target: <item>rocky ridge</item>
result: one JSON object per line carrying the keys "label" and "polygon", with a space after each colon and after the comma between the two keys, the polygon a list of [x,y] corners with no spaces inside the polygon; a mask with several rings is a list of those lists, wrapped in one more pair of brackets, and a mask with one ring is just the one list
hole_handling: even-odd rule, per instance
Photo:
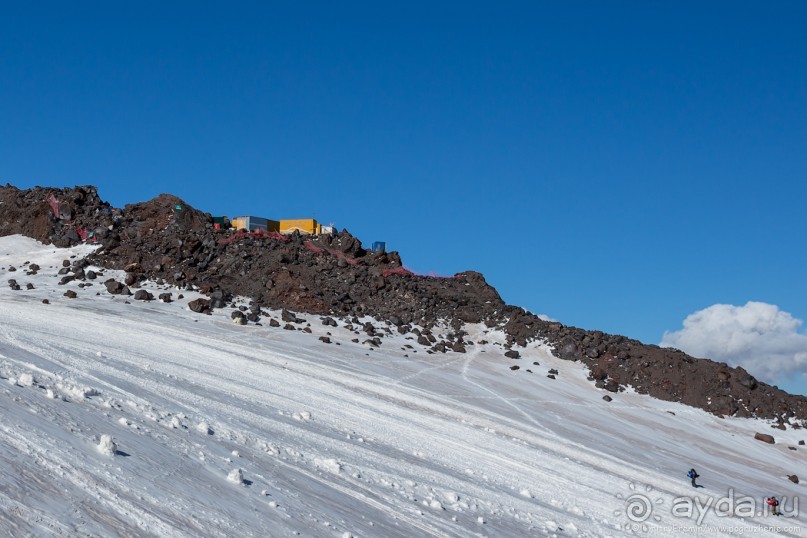
{"label": "rocky ridge", "polygon": [[[82,269],[90,264],[127,271],[125,282],[106,285],[109,293],[119,293],[145,280],[156,280],[180,287],[200,290],[211,298],[196,311],[227,306],[235,295],[253,298],[253,317],[262,307],[293,310],[359,321],[356,316],[371,316],[387,321],[401,333],[411,333],[432,352],[465,352],[462,323],[480,323],[505,330],[508,340],[504,359],[513,372],[531,370],[519,368],[518,348],[540,340],[549,343],[560,358],[584,363],[589,368],[591,382],[613,394],[631,385],[636,391],[667,401],[678,401],[723,416],[754,416],[773,420],[775,428],[800,427],[807,416],[807,398],[790,394],[758,381],[743,369],[689,356],[678,350],[649,345],[622,336],[590,331],[543,320],[521,308],[505,304],[480,273],[469,271],[447,278],[420,277],[405,269],[398,253],[372,253],[346,230],[327,236],[260,234],[215,230],[211,215],[193,208],[175,196],[164,194],[150,201],[114,208],[99,198],[96,187],[18,189],[8,184],[0,189],[0,236],[20,234],[63,248],[84,241],[99,243],[100,248],[85,260],[76,261],[63,278],[88,278]],[[455,333],[438,342],[430,330],[437,320],[448,320]]]}

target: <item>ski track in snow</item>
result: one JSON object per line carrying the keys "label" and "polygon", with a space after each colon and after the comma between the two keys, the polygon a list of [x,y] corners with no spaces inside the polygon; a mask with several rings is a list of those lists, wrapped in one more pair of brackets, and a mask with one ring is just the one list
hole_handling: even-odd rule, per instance
{"label": "ski track in snow", "polygon": [[[697,494],[723,496],[730,489],[759,498],[770,494],[798,496],[800,486],[787,482],[785,474],[799,473],[806,450],[788,451],[802,437],[798,430],[776,431],[777,445],[769,446],[752,439],[754,431],[769,431],[771,426],[758,420],[720,419],[694,409],[625,392],[605,404],[579,364],[557,360],[541,344],[531,344],[516,362],[502,357],[503,334],[482,326],[469,326],[467,353],[428,354],[401,347],[414,342],[399,334],[388,335],[379,349],[349,342],[354,332],[320,325],[319,316],[299,314],[310,322],[313,334],[231,323],[228,309],[206,316],[190,312],[185,305],[199,294],[186,291],[183,301],[142,303],[98,292],[111,270],[88,288],[56,285],[60,260],[89,251],[89,246],[62,251],[16,236],[0,239],[0,276],[35,285],[35,290],[0,289],[0,460],[5,474],[0,486],[0,530],[11,536],[621,536],[642,533],[626,528],[625,497],[640,492],[661,502],[646,525],[659,531],[669,525],[694,525],[693,521],[673,517],[669,508],[674,498],[693,494],[684,472],[695,465],[708,489]],[[805,518],[721,517],[710,512],[702,523],[712,535],[804,535]],[[118,450],[104,454],[98,445],[102,435],[111,435]],[[25,275],[25,260],[42,266],[38,275]],[[330,330],[337,347],[316,340]],[[535,373],[508,370],[511,364],[527,365]],[[80,295],[74,301],[61,296],[69,288]],[[559,369],[558,380],[545,378],[549,368]],[[227,479],[241,469],[243,484]]]}

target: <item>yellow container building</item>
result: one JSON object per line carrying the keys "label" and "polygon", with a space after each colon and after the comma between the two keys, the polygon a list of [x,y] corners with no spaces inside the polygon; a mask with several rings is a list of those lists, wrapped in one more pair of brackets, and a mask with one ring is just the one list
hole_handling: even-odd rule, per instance
{"label": "yellow container building", "polygon": [[280,232],[284,234],[290,234],[298,230],[301,234],[320,235],[322,226],[314,219],[290,219],[286,220],[280,220]]}

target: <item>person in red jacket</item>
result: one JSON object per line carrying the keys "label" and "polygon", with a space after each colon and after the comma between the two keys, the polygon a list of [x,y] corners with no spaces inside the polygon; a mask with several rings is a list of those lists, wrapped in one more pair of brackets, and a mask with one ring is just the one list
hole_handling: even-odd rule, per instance
{"label": "person in red jacket", "polygon": [[779,516],[780,514],[778,507],[779,505],[779,501],[773,496],[766,499],[767,504],[769,505],[771,509],[771,513],[774,515]]}

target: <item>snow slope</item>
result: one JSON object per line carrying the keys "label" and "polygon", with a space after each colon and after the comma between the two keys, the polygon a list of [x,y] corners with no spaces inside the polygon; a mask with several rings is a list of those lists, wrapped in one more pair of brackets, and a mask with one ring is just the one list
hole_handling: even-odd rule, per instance
{"label": "snow slope", "polygon": [[[107,294],[101,282],[115,273],[108,271],[91,286],[58,285],[61,261],[93,248],[55,249],[19,236],[0,238],[0,518],[0,531],[9,536],[520,536],[619,536],[644,533],[799,536],[807,530],[806,517],[723,516],[710,509],[700,522],[672,514],[674,499],[694,494],[705,504],[730,494],[753,497],[758,513],[767,494],[797,498],[803,487],[787,481],[787,474],[801,474],[807,449],[796,444],[807,435],[798,430],[779,431],[760,421],[718,418],[691,408],[630,393],[615,394],[607,404],[579,364],[557,360],[542,346],[529,347],[518,361],[502,357],[502,334],[471,325],[468,353],[428,354],[413,341],[394,333],[377,349],[350,340],[360,337],[342,327],[324,327],[317,316],[304,315],[313,333],[261,326],[232,324],[227,309],[201,316],[186,308],[192,292],[174,303],[142,302]],[[649,502],[652,510],[644,521],[628,519],[637,502]],[[704,488],[693,491],[685,475],[692,465],[699,470]],[[756,431],[776,435],[775,446],[752,439]],[[38,275],[25,275],[25,261],[42,266]],[[14,277],[24,289],[13,292],[5,282]],[[555,381],[545,376],[551,367],[560,371]],[[62,296],[67,288],[78,292],[76,300]],[[334,344],[317,340],[329,330]],[[150,290],[164,292],[166,287],[149,284]]]}

